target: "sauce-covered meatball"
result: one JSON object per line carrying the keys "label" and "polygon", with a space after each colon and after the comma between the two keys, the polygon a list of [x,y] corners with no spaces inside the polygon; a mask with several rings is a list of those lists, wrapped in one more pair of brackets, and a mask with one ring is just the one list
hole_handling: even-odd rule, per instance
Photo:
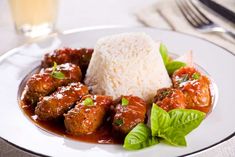
{"label": "sauce-covered meatball", "polygon": [[98,95],[88,95],[84,97],[76,104],[75,108],[71,109],[67,114],[63,114],[65,118],[64,123],[68,133],[75,135],[80,135],[89,134],[95,132],[98,127],[103,123],[104,118],[112,103],[112,97],[108,96]]}
{"label": "sauce-covered meatball", "polygon": [[115,114],[114,115],[112,124],[114,129],[119,132],[123,134],[126,134],[132,130],[137,124],[145,121],[147,109],[147,105],[145,102],[145,101],[138,97],[134,96],[122,96],[116,103],[115,107],[114,105],[114,110]]}
{"label": "sauce-covered meatball", "polygon": [[81,69],[84,75],[87,68],[91,58],[93,51],[93,49],[89,49],[83,48],[79,49],[65,48],[60,48],[62,49],[57,49],[53,51],[50,53],[45,54],[44,58],[41,65],[42,65],[43,68],[52,67],[54,62],[58,63],[56,64],[72,63],[78,65]]}
{"label": "sauce-covered meatball", "polygon": [[186,99],[187,107],[187,108],[200,110],[207,113],[210,110],[211,106],[210,84],[210,82],[208,78],[200,73],[200,72],[193,67],[183,67],[174,72],[172,78],[174,87],[181,90],[184,94]]}
{"label": "sauce-covered meatball", "polygon": [[53,93],[49,96],[46,96],[41,99],[37,104],[36,108],[35,109],[35,114],[38,115],[39,119],[44,120],[49,120],[56,119],[60,117],[65,113],[73,106],[75,102],[81,99],[82,97],[83,96],[88,94],[88,88],[84,85],[78,82],[76,83],[70,83],[69,85],[60,87]]}
{"label": "sauce-covered meatball", "polygon": [[183,92],[178,89],[170,88],[163,88],[158,90],[156,96],[154,98],[154,103],[155,103],[160,107],[166,111],[169,111],[173,109],[180,108],[182,109],[186,107],[186,100],[184,95]]}
{"label": "sauce-covered meatball", "polygon": [[46,96],[54,91],[59,87],[67,84],[73,82],[77,82],[81,81],[81,76],[82,76],[81,72],[80,67],[70,63],[65,63],[67,64],[62,64],[57,66],[55,70],[58,72],[62,72],[64,74],[64,78],[60,79],[57,78],[52,75],[53,68],[48,68],[41,70],[39,74],[34,74],[27,82],[24,91],[22,95],[22,100],[27,104],[33,105],[34,106],[36,102],[38,102],[40,97]]}

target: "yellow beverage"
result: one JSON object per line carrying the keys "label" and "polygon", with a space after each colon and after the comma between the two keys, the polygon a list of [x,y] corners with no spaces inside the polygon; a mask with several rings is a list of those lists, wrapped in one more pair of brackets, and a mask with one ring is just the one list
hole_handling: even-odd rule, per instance
{"label": "yellow beverage", "polygon": [[24,33],[25,34],[31,36],[37,36],[43,34],[48,33],[52,30],[54,26],[57,13],[58,1],[59,0],[9,0],[10,6],[11,6],[12,14],[15,24],[17,30]]}

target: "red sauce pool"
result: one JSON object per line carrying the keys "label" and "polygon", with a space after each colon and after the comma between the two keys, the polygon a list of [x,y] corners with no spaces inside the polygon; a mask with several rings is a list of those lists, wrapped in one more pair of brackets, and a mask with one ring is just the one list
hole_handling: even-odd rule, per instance
{"label": "red sauce pool", "polygon": [[63,119],[62,119],[55,121],[40,121],[34,113],[34,108],[32,107],[28,107],[31,105],[26,105],[22,102],[21,101],[20,105],[22,109],[27,116],[29,118],[38,126],[43,129],[52,133],[58,134],[58,135],[80,141],[92,143],[107,144],[122,144],[124,140],[124,138],[113,133],[112,128],[112,124],[111,126],[110,122],[105,121],[104,123],[96,132],[86,135],[77,136],[69,134],[66,131],[66,129],[64,125]]}

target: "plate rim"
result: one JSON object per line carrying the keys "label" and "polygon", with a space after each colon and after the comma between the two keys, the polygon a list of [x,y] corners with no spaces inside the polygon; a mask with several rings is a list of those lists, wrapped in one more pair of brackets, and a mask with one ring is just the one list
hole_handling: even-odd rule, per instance
{"label": "plate rim", "polygon": [[[235,53],[234,53],[226,48],[219,45],[218,44],[201,37],[183,32],[168,29],[160,28],[149,27],[139,26],[128,26],[113,25],[109,26],[102,26],[84,27],[66,30],[61,32],[55,32],[50,34],[46,36],[38,37],[32,39],[20,45],[6,51],[1,55],[0,56],[0,63],[5,59],[10,56],[14,54],[25,46],[29,45],[33,43],[42,41],[50,38],[66,35],[83,32],[90,31],[98,30],[113,29],[129,29],[133,28],[140,29],[150,29],[163,31],[176,33],[182,35],[182,34],[189,37],[202,40],[220,48],[224,50],[228,53],[232,55],[232,57],[235,57]],[[208,150],[210,150],[222,144],[235,136],[235,130],[233,133],[219,141],[213,144],[193,152],[185,154],[179,156],[177,157],[182,157],[194,155],[202,153]],[[48,155],[42,154],[22,147],[11,142],[4,138],[0,135],[0,139],[5,142],[16,148],[29,154],[31,154],[45,157],[49,157]]]}

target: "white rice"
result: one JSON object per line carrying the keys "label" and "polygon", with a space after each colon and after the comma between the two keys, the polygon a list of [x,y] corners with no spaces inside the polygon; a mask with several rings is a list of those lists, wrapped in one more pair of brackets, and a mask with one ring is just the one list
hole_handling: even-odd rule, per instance
{"label": "white rice", "polygon": [[164,87],[170,87],[172,84],[165,67],[159,51],[159,43],[154,42],[151,37],[144,33],[124,33],[122,34],[109,36],[99,39],[95,46],[93,54],[86,74],[85,83],[87,85],[92,89],[92,93],[97,94],[103,94],[112,96],[116,98],[122,95],[133,95],[138,96],[144,99],[145,101],[150,102],[155,95],[157,90]]}

